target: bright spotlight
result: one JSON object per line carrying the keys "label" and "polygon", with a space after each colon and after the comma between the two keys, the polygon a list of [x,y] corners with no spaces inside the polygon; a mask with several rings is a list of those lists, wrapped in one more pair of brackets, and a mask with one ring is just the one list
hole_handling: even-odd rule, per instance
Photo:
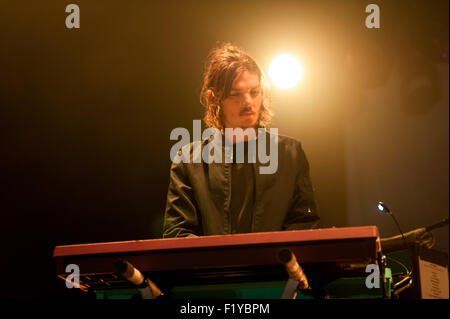
{"label": "bright spotlight", "polygon": [[293,57],[287,54],[283,54],[275,58],[272,62],[269,67],[269,76],[272,82],[278,87],[282,89],[286,89],[291,88],[297,84],[301,79],[303,74],[303,70],[301,64]]}

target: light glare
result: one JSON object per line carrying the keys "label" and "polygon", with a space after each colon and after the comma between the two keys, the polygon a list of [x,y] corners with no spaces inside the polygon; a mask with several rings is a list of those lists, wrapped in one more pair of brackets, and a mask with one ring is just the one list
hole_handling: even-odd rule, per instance
{"label": "light glare", "polygon": [[272,82],[278,87],[282,89],[288,89],[294,87],[301,79],[303,74],[303,70],[301,64],[293,57],[287,54],[283,54],[275,58],[272,62],[269,67],[269,76]]}

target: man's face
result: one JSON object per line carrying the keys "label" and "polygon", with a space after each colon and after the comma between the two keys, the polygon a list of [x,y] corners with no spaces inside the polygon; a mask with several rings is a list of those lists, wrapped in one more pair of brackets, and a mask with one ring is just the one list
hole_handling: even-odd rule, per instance
{"label": "man's face", "polygon": [[245,71],[234,80],[229,96],[222,101],[224,128],[242,128],[255,127],[258,121],[262,100],[262,95],[260,83],[258,75],[252,72]]}

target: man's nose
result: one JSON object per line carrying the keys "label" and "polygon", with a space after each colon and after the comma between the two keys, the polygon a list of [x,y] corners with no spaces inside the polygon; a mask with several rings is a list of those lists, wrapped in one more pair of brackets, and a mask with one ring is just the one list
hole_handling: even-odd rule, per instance
{"label": "man's nose", "polygon": [[242,104],[243,102],[243,105],[247,106],[252,104],[253,98],[250,93],[246,93],[245,95],[244,93]]}

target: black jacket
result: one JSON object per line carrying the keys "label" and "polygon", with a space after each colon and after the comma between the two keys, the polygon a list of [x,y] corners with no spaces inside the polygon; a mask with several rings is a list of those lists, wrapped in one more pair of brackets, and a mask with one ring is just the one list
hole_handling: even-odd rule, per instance
{"label": "black jacket", "polygon": [[[223,163],[194,163],[191,153],[191,163],[172,163],[170,171],[170,179],[164,221],[163,237],[179,237],[230,234],[230,210],[231,164]],[[265,165],[260,163],[258,159],[254,165],[255,181],[255,203],[253,213],[252,232],[260,232],[305,229],[317,227],[319,220],[309,173],[309,164],[300,143],[296,139],[278,135],[278,168],[274,174],[260,174],[259,167]],[[192,154],[193,142],[187,146]],[[202,142],[202,147],[212,141],[207,140]]]}

